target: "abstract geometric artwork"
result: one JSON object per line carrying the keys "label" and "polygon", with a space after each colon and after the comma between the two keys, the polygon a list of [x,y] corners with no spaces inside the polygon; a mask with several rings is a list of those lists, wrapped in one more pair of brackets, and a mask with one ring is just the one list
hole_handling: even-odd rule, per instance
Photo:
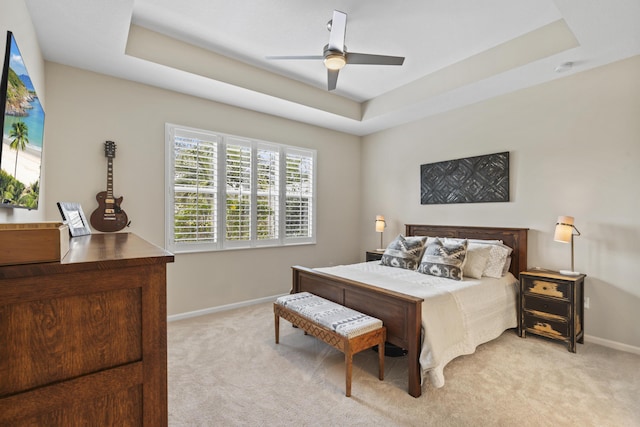
{"label": "abstract geometric artwork", "polygon": [[464,158],[421,165],[421,204],[481,203],[486,202],[509,202],[509,152],[502,152],[493,154]]}

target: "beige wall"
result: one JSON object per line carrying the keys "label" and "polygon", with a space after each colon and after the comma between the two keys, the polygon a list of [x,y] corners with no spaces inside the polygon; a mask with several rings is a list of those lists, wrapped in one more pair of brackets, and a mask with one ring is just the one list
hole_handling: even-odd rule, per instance
{"label": "beige wall", "polygon": [[[171,122],[317,149],[319,170],[318,244],[309,246],[178,255],[168,274],[169,314],[175,314],[260,298],[289,291],[291,264],[318,266],[362,260],[364,250],[379,246],[379,235],[373,231],[373,216],[384,213],[389,222],[385,243],[408,222],[447,224],[529,226],[529,266],[568,268],[570,247],[552,241],[553,226],[557,215],[573,215],[583,235],[576,240],[576,268],[588,274],[586,292],[592,303],[586,314],[586,333],[595,340],[640,349],[640,288],[635,282],[634,266],[640,254],[640,192],[636,187],[640,177],[640,61],[637,57],[369,136],[360,138],[46,62],[46,122],[41,207],[38,211],[0,210],[0,222],[59,220],[55,201],[80,201],[88,215],[96,207],[95,193],[104,190],[106,167],[102,143],[109,138],[118,144],[115,166],[115,193],[124,196],[123,206],[132,221],[131,231],[161,246],[164,242],[164,122]],[[511,154],[511,203],[421,206],[419,198],[419,164],[508,150]],[[45,104],[45,67],[24,0],[0,2],[0,32],[14,31],[39,94]]]}
{"label": "beige wall", "polygon": [[[529,227],[529,265],[555,269],[570,267],[570,246],[553,241],[554,224],[558,215],[572,215],[582,235],[575,240],[575,269],[587,274],[585,295],[590,298],[590,307],[585,314],[586,334],[594,340],[606,340],[640,349],[640,287],[635,279],[640,250],[640,96],[640,56],[629,59],[372,135],[363,138],[363,163],[362,250],[379,246],[379,236],[372,230],[375,214],[384,214],[390,226],[385,234],[386,242],[403,229],[403,223],[417,223]],[[438,205],[420,205],[420,164],[502,151],[510,151],[511,203]]]}
{"label": "beige wall", "polygon": [[[0,58],[0,62],[4,60],[4,56],[7,31],[11,31],[15,38],[41,103],[47,114],[45,84],[45,69],[44,62],[29,13],[24,0],[0,1]],[[36,210],[14,209],[0,208],[0,223],[40,222],[44,220],[44,209],[40,207]],[[44,194],[45,184],[41,181],[40,204],[47,203]],[[47,135],[45,131],[43,144],[46,148]],[[44,171],[44,150],[43,153],[43,165],[40,170]]]}
{"label": "beige wall", "polygon": [[318,166],[318,236],[316,245],[177,255],[168,272],[168,314],[188,312],[286,293],[291,285],[291,264],[318,266],[357,261],[359,256],[360,162],[360,138],[143,85],[52,63],[46,63],[46,81],[49,97],[46,129],[47,135],[47,197],[46,214],[48,219],[58,219],[55,201],[80,201],[87,216],[96,208],[95,193],[105,190],[106,176],[105,140],[113,140],[117,145],[114,167],[114,194],[124,196],[122,207],[132,222],[129,230],[160,246],[164,246],[165,145],[164,124],[168,122],[292,145],[317,149]]}

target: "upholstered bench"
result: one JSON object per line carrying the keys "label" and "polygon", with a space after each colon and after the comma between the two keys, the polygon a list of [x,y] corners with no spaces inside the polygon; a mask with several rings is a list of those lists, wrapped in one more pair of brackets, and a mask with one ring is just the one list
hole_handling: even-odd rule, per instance
{"label": "upholstered bench", "polygon": [[379,379],[384,380],[384,353],[386,334],[386,329],[380,320],[307,292],[302,292],[279,297],[274,304],[275,328],[275,343],[279,344],[279,321],[281,317],[313,336],[332,346],[345,354],[346,374],[346,397],[351,396],[352,358],[354,354],[370,348],[377,345],[379,358]]}

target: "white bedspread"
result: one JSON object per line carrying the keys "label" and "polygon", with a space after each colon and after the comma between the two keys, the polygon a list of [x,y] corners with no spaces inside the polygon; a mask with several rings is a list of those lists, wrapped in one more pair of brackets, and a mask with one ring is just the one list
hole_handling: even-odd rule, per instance
{"label": "white bedspread", "polygon": [[462,282],[430,276],[405,269],[383,266],[378,261],[314,269],[322,272],[415,296],[425,298],[422,307],[422,345],[420,360],[423,381],[427,375],[433,386],[438,388],[444,385],[443,370],[447,363],[459,356],[473,353],[477,346],[498,337],[507,329],[517,326],[516,299],[516,289],[517,279],[510,273],[499,279],[483,277],[482,280],[465,278]]}

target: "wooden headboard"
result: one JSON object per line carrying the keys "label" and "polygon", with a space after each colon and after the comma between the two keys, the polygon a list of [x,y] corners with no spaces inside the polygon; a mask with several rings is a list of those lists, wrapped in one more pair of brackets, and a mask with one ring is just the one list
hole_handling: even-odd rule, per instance
{"label": "wooden headboard", "polygon": [[521,271],[527,270],[527,240],[528,228],[511,228],[489,227],[460,226],[424,225],[418,224],[405,224],[405,234],[408,236],[420,236],[441,237],[462,238],[492,240],[502,240],[505,244],[513,249],[510,271],[517,279]]}

